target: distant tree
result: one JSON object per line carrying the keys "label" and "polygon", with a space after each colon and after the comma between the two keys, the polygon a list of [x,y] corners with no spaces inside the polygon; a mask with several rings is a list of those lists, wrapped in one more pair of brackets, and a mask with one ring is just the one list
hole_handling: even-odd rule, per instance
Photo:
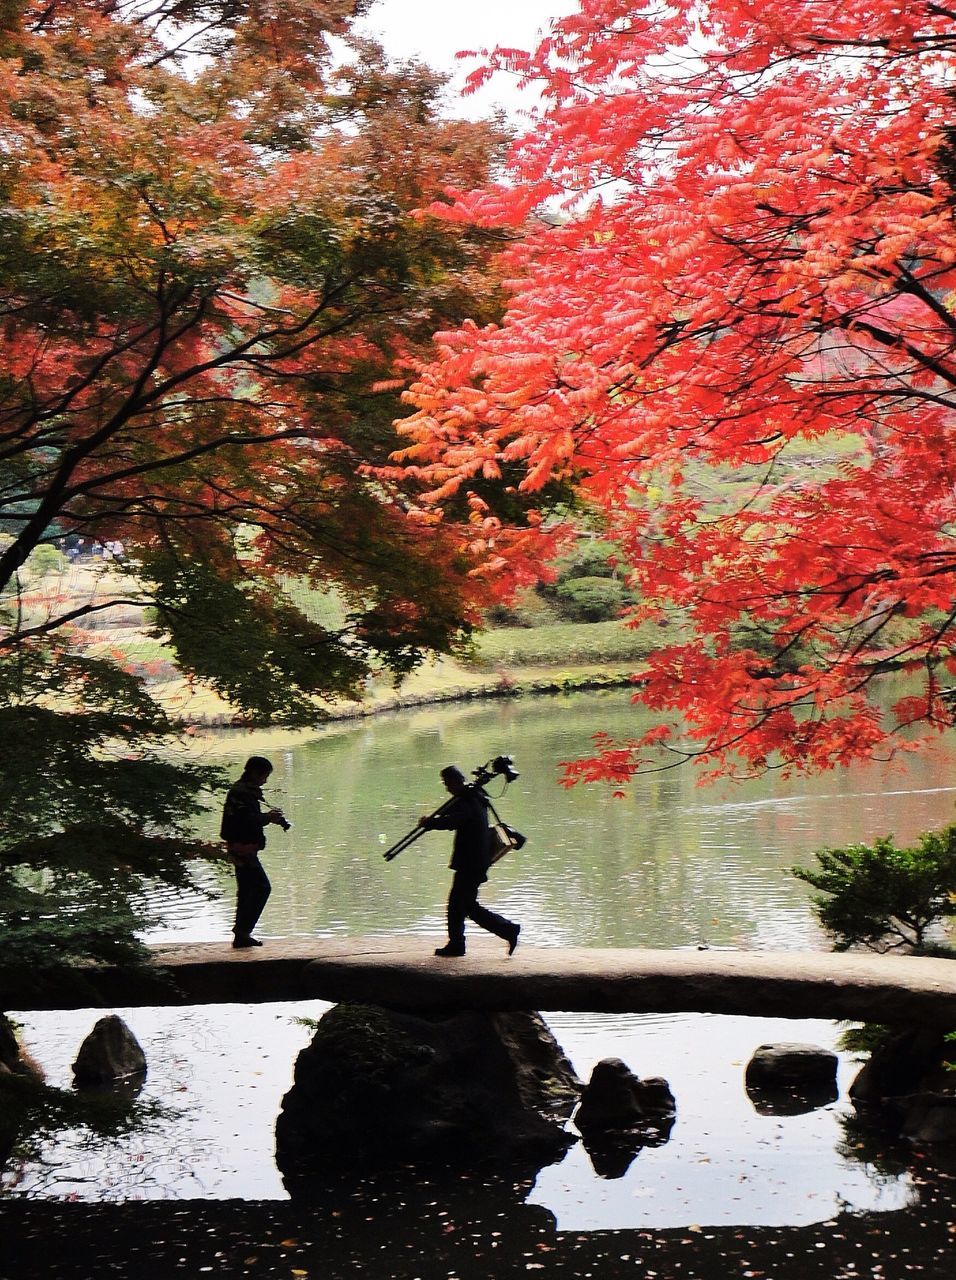
{"label": "distant tree", "polygon": [[[475,81],[502,69],[540,87],[546,105],[511,153],[507,183],[447,197],[444,214],[451,223],[523,231],[506,256],[510,298],[503,324],[470,324],[441,334],[439,358],[423,369],[410,395],[419,412],[405,425],[408,462],[441,499],[499,468],[521,468],[524,492],[564,480],[598,507],[631,572],[643,619],[681,610],[690,632],[657,652],[641,671],[639,698],[658,715],[650,733],[613,743],[570,775],[626,781],[634,771],[692,760],[726,773],[823,769],[917,743],[913,727],[932,733],[947,725],[938,675],[955,672],[956,370],[953,77],[956,66],[956,12],[927,0],[851,0],[837,9],[808,0],[758,5],[746,0],[583,0],[531,53],[496,49]],[[899,665],[922,678],[916,692],[885,711],[872,677]],[[741,620],[761,642],[739,644]]]}
{"label": "distant tree", "polygon": [[835,949],[842,951],[860,945],[880,952],[901,948],[918,953],[927,950],[927,932],[956,913],[956,825],[937,832],[924,833],[914,846],[899,848],[890,836],[878,838],[872,845],[858,843],[836,849],[824,849],[815,855],[819,865],[815,868],[795,867],[792,874],[818,891],[812,902],[822,926],[835,938]]}

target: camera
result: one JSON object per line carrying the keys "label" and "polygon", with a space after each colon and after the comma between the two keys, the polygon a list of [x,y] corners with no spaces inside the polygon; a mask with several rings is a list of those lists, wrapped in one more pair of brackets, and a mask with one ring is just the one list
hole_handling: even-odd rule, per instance
{"label": "camera", "polygon": [[508,755],[499,755],[473,771],[477,786],[482,786],[496,776],[502,776],[507,784],[513,782],[520,776],[513,763],[513,758]]}

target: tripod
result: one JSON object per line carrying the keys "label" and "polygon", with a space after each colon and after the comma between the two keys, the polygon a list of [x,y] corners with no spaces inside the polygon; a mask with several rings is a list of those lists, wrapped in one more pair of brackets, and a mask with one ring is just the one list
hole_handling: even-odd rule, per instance
{"label": "tripod", "polygon": [[[417,826],[389,848],[383,855],[386,860],[393,860],[400,853],[422,836],[426,834],[429,828],[422,826]],[[429,815],[429,820],[439,817],[450,808],[454,797],[451,797]]]}

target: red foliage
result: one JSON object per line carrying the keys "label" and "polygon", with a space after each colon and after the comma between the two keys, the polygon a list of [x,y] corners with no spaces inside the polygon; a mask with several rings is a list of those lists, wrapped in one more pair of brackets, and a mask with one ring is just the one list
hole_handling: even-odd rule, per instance
{"label": "red foliage", "polygon": [[[501,326],[467,325],[439,336],[440,357],[420,373],[406,458],[446,495],[501,459],[521,463],[525,490],[569,478],[600,508],[631,562],[645,617],[678,606],[693,632],[649,662],[638,697],[656,712],[683,716],[685,731],[669,738],[664,764],[691,756],[719,770],[820,769],[893,748],[901,721],[933,730],[946,723],[933,671],[951,668],[956,600],[954,394],[956,379],[953,74],[956,69],[956,15],[925,0],[853,0],[836,7],[813,0],[583,1],[531,54],[494,50],[487,63],[537,82],[547,100],[536,126],[512,149],[509,184],[459,196],[449,217],[512,227],[541,214],[509,252],[510,308]],[[603,745],[599,758],[570,772],[620,779],[659,758],[657,729],[632,743]],[[871,678],[901,663],[924,670],[924,694],[883,713]]]}

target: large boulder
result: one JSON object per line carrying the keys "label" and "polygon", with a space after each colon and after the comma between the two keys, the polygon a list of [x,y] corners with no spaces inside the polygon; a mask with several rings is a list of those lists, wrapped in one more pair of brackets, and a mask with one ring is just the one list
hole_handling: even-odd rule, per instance
{"label": "large boulder", "polygon": [[13,1028],[8,1019],[0,1013],[0,1074],[23,1074],[24,1067],[20,1057],[20,1048]]}
{"label": "large boulder", "polygon": [[931,1027],[889,1033],[873,1051],[851,1085],[849,1094],[860,1116],[868,1122],[918,1144],[956,1144],[956,1072],[952,1068],[956,1051],[943,1032]]}
{"label": "large boulder", "polygon": [[81,1045],[73,1066],[74,1084],[81,1087],[96,1087],[142,1077],[147,1067],[145,1055],[137,1039],[123,1020],[116,1015],[110,1015],[100,1018]]}
{"label": "large boulder", "polygon": [[37,1064],[22,1051],[14,1027],[4,1015],[0,1012],[0,1172],[4,1168],[14,1149],[20,1133],[20,1122],[22,1118],[22,1105],[25,1099],[29,1108],[29,1091],[42,1081],[43,1073]]}
{"label": "large boulder", "polygon": [[301,1173],[379,1170],[397,1165],[511,1168],[525,1174],[561,1158],[573,1139],[564,1131],[562,1117],[570,1113],[581,1085],[546,1025],[537,1014],[464,1012],[447,1017],[425,1018],[362,1005],[337,1005],[321,1018],[311,1044],[297,1058],[293,1086],[283,1099],[276,1127],[276,1161],[287,1180]]}

